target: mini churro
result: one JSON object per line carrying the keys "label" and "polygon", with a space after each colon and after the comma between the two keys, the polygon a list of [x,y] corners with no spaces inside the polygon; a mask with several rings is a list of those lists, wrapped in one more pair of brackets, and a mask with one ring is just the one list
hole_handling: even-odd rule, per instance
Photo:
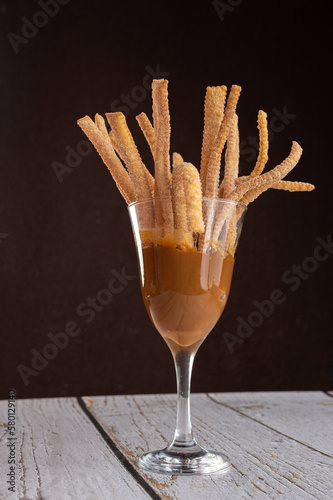
{"label": "mini churro", "polygon": [[154,149],[155,175],[156,185],[161,197],[170,196],[171,186],[171,175],[169,151],[170,149],[170,120],[168,104],[167,80],[154,80],[152,86],[152,94],[155,112],[154,113],[155,146]]}
{"label": "mini churro", "polygon": [[95,116],[95,124],[106,139],[110,139],[109,134],[106,127],[104,118],[101,115],[97,114]]}
{"label": "mini churro", "polygon": [[184,162],[184,161],[181,155],[176,152],[174,152],[172,158],[172,163],[173,169],[179,164]]}
{"label": "mini churro", "polygon": [[224,114],[224,108],[227,90],[227,86],[220,86],[216,87],[207,87],[205,100],[204,117],[204,127],[202,147],[201,156],[200,175],[203,193],[205,193],[208,164],[211,152],[216,140],[217,136]]}
{"label": "mini churro", "polygon": [[235,186],[238,186],[244,182],[249,180],[252,177],[249,175],[245,175],[240,177],[239,177],[235,179]]}
{"label": "mini churro", "polygon": [[134,187],[128,173],[126,171],[121,162],[115,153],[110,143],[99,130],[91,119],[87,116],[78,120],[78,124],[83,131],[94,146],[112,175],[120,192],[128,204],[136,200]]}
{"label": "mini churro", "polygon": [[155,141],[156,139],[155,131],[149,119],[146,114],[143,112],[135,117],[146,139],[151,151],[153,156],[154,156]]}
{"label": "mini churro", "polygon": [[125,163],[133,183],[137,200],[143,200],[152,198],[149,176],[152,174],[149,174],[142,161],[132,136],[127,125],[125,116],[120,112],[113,113],[107,113],[106,115],[116,140],[117,146],[121,157]]}
{"label": "mini churro", "polygon": [[189,163],[184,162],[179,164],[173,169],[172,180],[172,191],[174,204],[175,222],[175,227],[194,232],[202,233],[204,229],[202,209],[202,199],[201,186],[199,174],[195,166]]}
{"label": "mini churro", "polygon": [[267,119],[267,115],[264,111],[260,110],[258,113],[258,118],[259,140],[259,152],[256,164],[253,170],[249,176],[253,177],[260,175],[264,169],[268,159],[268,134]]}
{"label": "mini churro", "polygon": [[110,130],[109,134],[109,138],[114,149],[121,158],[121,156],[119,150],[119,149],[116,138],[112,130]]}
{"label": "mini churro", "polygon": [[235,113],[233,120],[229,133],[227,142],[227,146],[225,158],[225,165],[224,178],[221,184],[219,191],[219,196],[221,191],[223,198],[228,199],[228,198],[235,187],[235,180],[238,174],[239,154],[239,143],[238,122],[238,118]]}
{"label": "mini churro", "polygon": [[251,189],[242,197],[240,201],[246,206],[247,206],[252,202],[259,197],[259,195],[263,193],[273,186],[276,182],[277,181],[272,181],[266,183],[262,185]]}
{"label": "mini churro", "polygon": [[170,148],[170,120],[168,100],[167,80],[154,80],[152,86],[153,110],[153,116],[155,135],[154,160],[155,168],[155,196],[157,192],[162,201],[161,202],[164,221],[164,227],[167,232],[172,232],[173,224],[173,214],[172,207],[168,199],[171,195],[171,179],[170,158],[169,154]]}
{"label": "mini churro", "polygon": [[278,181],[274,183],[272,187],[275,189],[288,191],[292,192],[301,191],[311,191],[315,189],[315,186],[312,184],[303,182],[291,181]]}
{"label": "mini churro", "polygon": [[231,255],[234,256],[236,246],[238,237],[237,230],[238,221],[242,214],[243,210],[239,206],[235,206],[233,212],[227,223],[227,234],[225,246],[225,251]]}
{"label": "mini churro", "polygon": [[259,187],[267,183],[279,180],[283,178],[295,167],[298,162],[300,158],[302,153],[302,149],[300,145],[295,141],[293,141],[291,151],[288,157],[279,165],[274,168],[270,171],[264,174],[250,179],[244,182],[234,189],[230,196],[230,199],[237,201],[241,200],[244,195],[251,189]]}
{"label": "mini churro", "polygon": [[275,181],[267,183],[259,187],[250,190],[242,197],[241,202],[246,206],[257,198],[261,194],[271,188],[279,190],[283,190],[292,192],[301,191],[312,191],[316,187],[309,183],[300,182],[292,181],[285,181],[281,180],[279,181]]}
{"label": "mini churro", "polygon": [[108,141],[109,139],[114,150],[123,161],[125,160],[121,157],[121,156],[117,142],[114,134],[112,131],[108,132],[106,127],[104,118],[101,115],[97,114],[95,116],[95,123],[98,128],[103,135]]}
{"label": "mini churro", "polygon": [[210,154],[208,162],[204,194],[205,197],[210,197],[214,198],[218,196],[219,179],[221,155],[227,139],[232,122],[235,112],[239,96],[242,88],[233,84],[227,100],[226,109],[213,147]]}
{"label": "mini churro", "polygon": [[174,220],[175,229],[180,229],[187,230],[188,227],[187,220],[185,193],[183,175],[183,163],[180,163],[173,167],[172,178],[172,196],[173,200]]}

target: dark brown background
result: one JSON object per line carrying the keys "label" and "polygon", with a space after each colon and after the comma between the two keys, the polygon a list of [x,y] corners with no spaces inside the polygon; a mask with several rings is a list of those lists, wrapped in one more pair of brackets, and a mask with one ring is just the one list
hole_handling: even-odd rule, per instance
{"label": "dark brown background", "polygon": [[[198,352],[193,379],[193,391],[227,391],[333,388],[332,296],[331,283],[333,256],[324,262],[293,292],[282,280],[283,273],[313,254],[319,236],[325,240],[331,232],[331,90],[329,79],[331,46],[328,2],[296,1],[225,1],[229,8],[219,16],[212,1],[152,2],[88,2],[72,0],[58,7],[60,11],[15,51],[6,35],[10,32],[22,36],[23,15],[30,21],[41,8],[34,0],[1,1],[1,187],[0,210],[1,317],[1,397],[14,385],[20,397],[163,392],[175,392],[175,378],[169,350],[148,320],[141,298],[134,246],[126,207],[107,171],[94,151],[89,154],[59,182],[51,165],[56,161],[65,164],[66,146],[74,148],[85,139],[75,122],[79,117],[116,110],[115,99],[135,91],[143,100],[129,107],[128,120],[144,160],[151,169],[151,157],[134,118],[141,110],[151,114],[151,96],[137,89],[146,77],[148,66],[168,74],[172,123],[172,148],[194,164],[199,165],[205,86],[237,83],[244,87],[239,106],[241,140],[246,142],[240,165],[244,175],[254,166],[245,146],[249,136],[256,136],[256,110],[264,109],[272,119],[275,109],[295,115],[272,139],[269,166],[274,166],[288,154],[292,139],[304,146],[304,155],[290,178],[312,182],[318,187],[314,193],[269,192],[250,207],[239,248],[230,299],[223,318]],[[265,300],[275,288],[281,289],[287,300],[231,354],[223,339],[224,332],[235,333],[238,315],[246,319],[254,309],[253,302]],[[49,341],[46,334],[62,331],[68,321],[76,321],[82,330],[38,375],[31,376],[25,387],[16,366],[31,366],[31,348],[40,352]],[[114,269],[121,273],[123,266],[134,278],[89,325],[76,314],[77,305],[106,286]]]}

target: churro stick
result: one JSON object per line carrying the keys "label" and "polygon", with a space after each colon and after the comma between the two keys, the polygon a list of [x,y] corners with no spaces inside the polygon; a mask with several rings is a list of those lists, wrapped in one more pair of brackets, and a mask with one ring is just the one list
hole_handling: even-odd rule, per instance
{"label": "churro stick", "polygon": [[172,158],[173,159],[172,162],[173,169],[179,164],[184,162],[184,161],[181,155],[175,152],[174,151]]}
{"label": "churro stick", "polygon": [[315,189],[315,186],[312,184],[303,182],[291,181],[285,181],[281,180],[274,183],[272,187],[279,190],[284,190],[292,192],[301,191],[311,191]]}
{"label": "churro stick", "polygon": [[268,149],[269,145],[268,140],[267,115],[264,111],[260,110],[258,113],[258,122],[259,136],[259,152],[256,164],[253,170],[250,175],[251,177],[255,177],[261,174],[264,169],[268,159]]}
{"label": "churro stick", "polygon": [[214,198],[218,196],[218,191],[220,167],[220,158],[227,139],[234,115],[241,90],[241,87],[233,85],[229,94],[223,119],[218,132],[217,137],[211,152],[208,163],[206,176],[204,196]]}
{"label": "churro stick", "polygon": [[[245,206],[247,206],[256,199],[264,192],[271,188],[284,190],[291,191],[311,191],[316,187],[309,183],[279,180],[277,181],[268,182],[258,187],[253,188],[248,191],[240,200]],[[237,236],[236,231],[237,223],[238,219],[235,219],[231,225],[228,235],[226,246],[227,251],[233,255],[234,250]]]}
{"label": "churro stick", "polygon": [[[233,85],[230,91],[223,119],[219,129],[218,134],[211,152],[208,165],[204,195],[206,197],[215,198],[219,195],[218,190],[220,167],[220,161],[222,152],[229,133],[230,128],[233,120],[238,99],[241,91],[241,87]],[[215,235],[219,233],[223,224],[224,210],[219,214],[218,219],[214,221],[214,215],[210,207],[208,209],[208,214],[205,213],[206,227],[206,234],[200,236],[198,246],[200,251],[205,251],[208,245],[207,243],[212,239],[212,235]]]}
{"label": "churro stick", "polygon": [[240,200],[245,206],[247,206],[256,199],[263,193],[272,187],[273,187],[276,182],[277,181],[271,181],[273,182],[268,182],[258,187],[253,188],[248,191]]}
{"label": "churro stick", "polygon": [[101,115],[97,114],[95,116],[95,123],[98,128],[103,134],[106,139],[109,139],[113,148],[120,158],[123,159],[119,153],[119,149],[116,138],[113,132],[112,131],[108,132],[106,127],[104,118]]}
{"label": "churro stick", "polygon": [[195,166],[190,163],[183,163],[183,177],[184,189],[186,197],[186,205],[188,228],[189,231],[201,233],[204,231],[202,208],[202,191],[199,173]]}
{"label": "churro stick", "polygon": [[106,127],[104,118],[101,115],[97,114],[95,116],[95,123],[98,128],[102,134],[103,134],[106,139],[110,140],[111,144],[113,148],[120,158],[124,161],[119,151],[119,149],[116,138],[112,130],[111,129],[109,133]]}
{"label": "churro stick", "polygon": [[[104,118],[96,113],[95,120],[96,124],[105,137],[108,137],[111,143],[113,148],[121,159],[126,163],[127,157],[122,156],[121,149],[118,144],[115,134],[112,130],[108,133],[105,124]],[[144,164],[143,169],[148,180],[151,196],[152,198],[154,195],[154,179]]]}
{"label": "churro stick", "polygon": [[170,146],[170,119],[168,101],[167,80],[153,80],[152,86],[153,108],[153,115],[155,135],[154,160],[155,166],[155,192],[157,191],[162,199],[161,202],[164,221],[164,227],[167,232],[172,232],[173,228],[173,214],[172,205],[168,199],[171,195],[171,179],[170,158],[169,154]]}
{"label": "churro stick", "polygon": [[112,130],[111,129],[109,133],[106,127],[104,118],[101,115],[97,114],[95,116],[95,123],[98,128],[104,136],[106,139],[110,140],[111,143],[113,148],[120,158],[123,160],[119,151],[119,149],[116,138]]}
{"label": "churro stick", "polygon": [[[232,125],[230,129],[227,141],[227,146],[225,164],[225,171],[224,178],[219,189],[219,197],[226,199],[228,199],[232,191],[235,187],[235,182],[237,178],[239,165],[239,142],[238,117],[236,113],[235,113]],[[230,241],[230,235],[235,233],[237,221],[233,215],[234,209],[234,205],[224,206],[216,213],[216,219],[213,231],[212,240],[216,241],[219,239],[222,229],[227,233]],[[226,247],[229,246],[228,240]]]}
{"label": "churro stick", "polygon": [[225,246],[225,251],[229,253],[230,255],[234,256],[236,243],[237,239],[237,224],[236,217],[234,217],[231,222],[230,224],[228,233]]}
{"label": "churro stick", "polygon": [[149,178],[149,174],[142,161],[132,136],[127,125],[125,116],[119,112],[114,113],[107,113],[106,115],[115,137],[117,144],[119,153],[126,165],[133,183],[137,200],[144,200],[152,198]]}
{"label": "churro stick", "polygon": [[227,86],[219,86],[217,87],[207,87],[205,99],[204,118],[204,127],[202,147],[201,156],[200,175],[203,193],[205,193],[206,187],[207,170],[211,151],[215,143],[217,136],[224,114],[224,108],[227,90]]}
{"label": "churro stick", "polygon": [[237,227],[238,222],[242,215],[243,211],[242,207],[238,206],[237,206],[232,214],[230,222],[228,226],[227,239],[226,237],[225,249],[230,255],[234,256],[238,238]]}
{"label": "churro stick", "polygon": [[230,196],[230,199],[237,201],[241,200],[245,194],[251,189],[259,187],[270,182],[277,181],[282,179],[295,167],[298,162],[300,158],[302,153],[302,149],[300,145],[295,141],[292,144],[291,152],[288,157],[279,165],[274,168],[270,171],[266,173],[256,177],[254,177],[244,182],[234,189]]}
{"label": "churro stick", "polygon": [[[235,179],[236,186],[244,182],[249,180],[253,177],[256,177],[260,175],[264,169],[268,159],[268,149],[269,145],[268,138],[267,115],[264,111],[260,110],[258,113],[258,120],[259,138],[260,142],[259,147],[259,152],[256,164],[251,174],[247,176],[243,176],[239,178]],[[220,187],[219,196],[222,195]]]}
{"label": "churro stick", "polygon": [[175,166],[172,175],[172,189],[174,205],[175,219],[175,227],[194,232],[202,233],[204,229],[202,209],[202,197],[200,177],[196,167],[190,163],[183,162]]}
{"label": "churro stick", "polygon": [[243,197],[240,201],[247,206],[250,203],[256,199],[261,194],[271,188],[281,190],[289,191],[293,192],[300,191],[312,191],[316,187],[309,183],[300,182],[294,181],[285,181],[279,180],[281,181],[270,182],[263,185],[259,187],[249,190]]}
{"label": "churro stick", "polygon": [[217,206],[216,209],[215,219],[214,221],[212,233],[210,237],[211,241],[217,246],[222,246],[219,243],[221,231],[223,230],[224,233],[228,232],[231,225],[233,221],[233,215],[236,207],[232,204],[226,204],[221,207]]}
{"label": "churro stick", "polygon": [[112,131],[108,132],[106,127],[104,118],[101,115],[97,114],[95,116],[95,123],[98,128],[102,134],[103,134],[106,139],[110,140],[112,146],[115,151],[121,159],[123,159],[121,156],[119,152],[119,148],[114,134]]}
{"label": "churro stick", "polygon": [[101,115],[97,114],[95,116],[95,123],[98,128],[103,134],[105,138],[110,140],[111,143],[113,148],[120,157],[118,145],[114,134],[112,131],[108,132],[106,127],[104,118]]}
{"label": "churro stick", "polygon": [[[126,160],[122,156],[115,136],[112,130],[109,133],[109,138],[114,149],[121,159],[125,162]],[[143,165],[144,170],[147,177],[150,189],[151,195],[153,198],[154,194],[154,179],[152,175],[150,173],[145,165]],[[126,167],[126,162],[125,165]]]}
{"label": "churro stick", "polygon": [[227,199],[235,187],[235,180],[238,174],[239,152],[239,145],[238,122],[238,118],[236,113],[235,113],[231,127],[229,133],[227,142],[227,146],[225,158],[225,167],[224,178],[221,184],[219,191],[219,196]]}
{"label": "churro stick", "polygon": [[[174,168],[184,162],[184,160],[178,153],[174,152],[173,155],[172,189],[173,205],[174,218],[175,232],[175,237],[182,243],[191,241],[193,244],[193,240],[192,233],[187,232],[187,224],[186,207],[184,187],[183,181],[182,170]],[[182,204],[180,200],[184,200]]]}
{"label": "churro stick", "polygon": [[168,84],[167,80],[153,80],[152,87],[154,125],[155,135],[155,143],[154,154],[156,177],[156,181],[160,195],[161,196],[169,196],[171,189],[171,175],[169,151],[170,149],[170,131],[171,133],[168,99],[168,92],[167,88]]}
{"label": "churro stick", "polygon": [[136,115],[136,119],[147,141],[151,151],[154,157],[154,151],[156,138],[155,131],[149,119],[146,114],[143,112],[137,116]]}
{"label": "churro stick", "polygon": [[[104,118],[100,115],[97,112],[95,115],[95,124],[100,131],[106,139],[110,139],[109,136],[109,134],[106,127]],[[115,147],[114,149],[116,149]]]}
{"label": "churro stick", "polygon": [[87,116],[78,120],[78,124],[83,131],[94,146],[97,151],[108,168],[117,185],[122,195],[128,204],[136,201],[135,191],[131,180],[128,173],[127,173],[120,160],[115,153],[110,143],[103,134],[96,126],[89,116]]}
{"label": "churro stick", "polygon": [[172,195],[173,201],[174,219],[174,223],[175,229],[181,229],[185,231],[187,230],[187,222],[186,203],[184,186],[183,177],[183,168],[182,170],[183,163],[179,163],[176,167],[174,164],[172,175]]}
{"label": "churro stick", "polygon": [[246,176],[237,177],[235,180],[235,185],[236,187],[243,183],[244,182],[245,182],[251,179],[251,176],[249,175],[244,175]]}
{"label": "churro stick", "polygon": [[120,157],[120,155],[119,149],[116,138],[112,130],[110,130],[109,134],[109,138],[114,149]]}

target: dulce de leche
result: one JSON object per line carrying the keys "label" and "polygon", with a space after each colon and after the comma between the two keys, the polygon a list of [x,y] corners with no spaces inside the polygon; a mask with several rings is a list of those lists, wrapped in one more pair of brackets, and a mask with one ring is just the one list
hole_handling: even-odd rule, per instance
{"label": "dulce de leche", "polygon": [[222,255],[217,250],[210,253],[202,253],[193,248],[177,248],[173,245],[150,243],[143,245],[140,264],[141,276],[141,289],[145,305],[152,322],[172,350],[197,348],[215,325],[223,312],[229,294],[234,264],[234,259],[230,254]]}

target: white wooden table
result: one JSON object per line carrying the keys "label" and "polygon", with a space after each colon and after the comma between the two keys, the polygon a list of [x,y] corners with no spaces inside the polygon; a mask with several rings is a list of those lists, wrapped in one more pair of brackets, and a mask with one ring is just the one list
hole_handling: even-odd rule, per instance
{"label": "white wooden table", "polygon": [[[230,472],[220,475],[185,477],[141,473],[136,464],[137,458],[144,451],[161,448],[172,439],[175,422],[176,395],[153,395],[16,400],[16,417],[15,440],[10,441],[7,423],[8,401],[0,401],[0,498],[18,500],[68,500],[95,500],[110,499],[114,500],[167,499],[201,500],[274,499],[333,499],[333,393],[313,392],[279,392],[275,393],[218,393],[192,395],[192,421],[196,438],[201,445],[209,449],[222,450],[232,459],[233,466]],[[15,442],[15,492],[8,491],[6,482],[9,471],[8,457],[10,448],[6,444]]]}

